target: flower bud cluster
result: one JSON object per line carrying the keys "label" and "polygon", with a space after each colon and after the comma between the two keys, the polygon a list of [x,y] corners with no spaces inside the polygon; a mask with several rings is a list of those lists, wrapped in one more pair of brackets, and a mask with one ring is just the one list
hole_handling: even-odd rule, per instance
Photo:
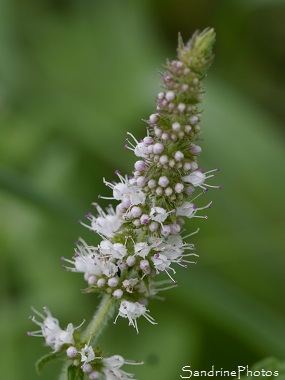
{"label": "flower bud cluster", "polygon": [[144,363],[140,363],[126,360],[120,355],[115,355],[108,358],[103,358],[99,349],[94,350],[90,343],[90,338],[89,342],[84,344],[75,338],[74,333],[75,329],[80,328],[82,324],[76,328],[74,328],[72,323],[69,323],[66,330],[62,330],[59,325],[59,321],[53,317],[48,308],[44,307],[43,310],[45,315],[38,312],[37,310],[33,309],[34,313],[38,315],[43,321],[41,322],[37,320],[35,316],[31,316],[31,320],[40,327],[40,330],[33,332],[28,332],[28,336],[44,337],[47,346],[50,346],[53,350],[53,352],[59,355],[65,355],[67,359],[72,360],[73,366],[80,367],[82,371],[90,380],[102,378],[102,376],[106,379],[133,379],[133,374],[128,373],[120,369],[124,364],[135,365]]}
{"label": "flower bud cluster", "polygon": [[96,215],[89,213],[85,218],[90,222],[81,224],[103,237],[101,243],[95,247],[82,240],[77,244],[73,259],[62,258],[70,266],[63,266],[70,271],[83,273],[88,285],[86,292],[105,292],[119,302],[118,316],[128,319],[130,324],[138,331],[136,319],[142,315],[151,323],[155,323],[146,308],[148,298],[155,295],[159,290],[156,279],[158,275],[164,274],[168,276],[170,283],[176,284],[174,264],[186,267],[188,263],[193,263],[194,245],[183,240],[181,234],[184,222],[183,218],[208,218],[199,211],[211,207],[211,202],[201,207],[197,207],[194,201],[210,188],[216,187],[207,182],[218,168],[204,173],[198,166],[197,159],[202,150],[199,144],[200,128],[199,124],[201,116],[198,107],[202,92],[201,82],[212,59],[211,51],[214,35],[213,30],[207,30],[194,36],[185,47],[179,39],[178,60],[168,62],[162,75],[163,83],[163,91],[159,92],[156,98],[156,111],[147,118],[147,135],[139,142],[130,132],[125,147],[133,151],[137,158],[132,177],[123,176],[116,170],[118,182],[109,182],[104,179],[104,184],[112,190],[112,196],[102,198],[118,201],[115,210],[111,205],[105,211],[95,203]]}

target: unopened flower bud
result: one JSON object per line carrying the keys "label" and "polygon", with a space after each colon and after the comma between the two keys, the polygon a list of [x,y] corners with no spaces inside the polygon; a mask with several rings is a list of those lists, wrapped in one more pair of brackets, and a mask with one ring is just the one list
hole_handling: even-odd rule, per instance
{"label": "unopened flower bud", "polygon": [[133,218],[137,218],[141,216],[142,212],[141,208],[137,206],[134,206],[131,210],[131,216],[132,214]]}
{"label": "unopened flower bud", "polygon": [[156,154],[161,154],[164,150],[164,146],[160,143],[156,143],[155,145],[154,143],[153,149],[153,153]]}
{"label": "unopened flower bud", "polygon": [[184,159],[184,154],[180,151],[176,151],[174,155],[174,157],[176,161],[180,161]]}
{"label": "unopened flower bud", "polygon": [[149,260],[141,260],[140,263],[140,267],[144,273],[149,273],[150,271],[150,265],[148,261]]}
{"label": "unopened flower bud", "polygon": [[113,293],[113,297],[116,299],[120,299],[123,295],[123,291],[120,289],[116,289]]}
{"label": "unopened flower bud", "polygon": [[137,171],[141,172],[146,170],[147,168],[147,166],[145,162],[140,160],[141,161],[137,161],[134,166]]}
{"label": "unopened flower bud", "polygon": [[136,261],[136,258],[133,256],[128,256],[126,262],[129,267],[133,267],[131,266],[135,265]]}
{"label": "unopened flower bud", "polygon": [[153,179],[152,179],[148,181],[148,186],[151,190],[152,189],[156,187],[156,181]]}
{"label": "unopened flower bud", "polygon": [[72,346],[70,346],[66,351],[66,353],[68,357],[73,358],[77,355],[78,352],[76,348]]}
{"label": "unopened flower bud", "polygon": [[106,284],[106,280],[104,278],[100,278],[97,282],[97,286],[100,288],[104,286]]}
{"label": "unopened flower bud", "polygon": [[116,277],[111,277],[113,278],[109,278],[108,281],[108,286],[112,287],[116,287],[118,284],[118,278]]}
{"label": "unopened flower bud", "polygon": [[175,93],[172,91],[168,91],[165,96],[165,98],[169,101],[171,101],[175,99]]}
{"label": "unopened flower bud", "polygon": [[150,115],[149,119],[151,123],[156,123],[158,120],[158,115],[157,114],[154,114]]}
{"label": "unopened flower bud", "polygon": [[161,187],[166,187],[169,183],[169,179],[165,176],[163,176],[159,178],[158,183]]}
{"label": "unopened flower bud", "polygon": [[157,222],[154,221],[150,223],[149,226],[150,231],[153,232],[157,230],[159,225]]}

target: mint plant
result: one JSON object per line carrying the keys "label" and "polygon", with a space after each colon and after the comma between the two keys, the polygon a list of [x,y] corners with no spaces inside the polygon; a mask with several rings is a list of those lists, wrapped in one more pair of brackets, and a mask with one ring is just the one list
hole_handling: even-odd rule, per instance
{"label": "mint plant", "polygon": [[198,157],[202,150],[199,144],[200,128],[199,123],[200,119],[199,106],[203,92],[202,82],[213,59],[212,48],[215,37],[214,29],[206,29],[200,33],[196,32],[185,46],[179,35],[178,48],[178,59],[168,62],[162,75],[163,87],[156,97],[156,110],[146,121],[147,134],[140,142],[130,132],[125,147],[133,152],[137,158],[132,176],[124,176],[116,169],[117,182],[110,182],[104,179],[106,186],[111,189],[113,194],[99,197],[119,202],[114,206],[109,206],[104,210],[95,202],[95,214],[86,214],[86,221],[80,223],[87,228],[101,237],[101,243],[97,246],[90,245],[81,238],[76,244],[73,258],[62,257],[65,269],[71,272],[82,273],[87,284],[86,293],[98,292],[102,295],[101,302],[90,323],[81,331],[82,325],[75,327],[70,323],[64,330],[60,327],[59,322],[45,306],[42,314],[35,310],[31,320],[41,328],[37,331],[29,332],[28,335],[43,337],[47,346],[53,351],[38,362],[37,367],[39,372],[46,362],[54,358],[62,358],[65,363],[60,379],[129,379],[135,376],[120,369],[125,364],[143,364],[126,360],[120,355],[105,357],[101,348],[94,345],[103,328],[111,320],[115,323],[120,316],[139,333],[139,318],[143,317],[153,325],[157,323],[148,307],[148,299],[157,297],[160,292],[176,286],[175,266],[179,265],[185,268],[196,260],[195,245],[187,240],[199,230],[185,233],[184,218],[207,218],[203,211],[211,206],[211,202],[198,208],[195,201],[210,188],[221,188],[211,184],[211,179],[218,168],[204,172],[198,165]]}

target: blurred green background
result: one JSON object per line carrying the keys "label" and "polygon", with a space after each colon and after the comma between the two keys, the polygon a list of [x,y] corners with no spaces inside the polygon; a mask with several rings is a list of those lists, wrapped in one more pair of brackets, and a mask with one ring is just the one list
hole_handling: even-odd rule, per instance
{"label": "blurred green background", "polygon": [[[76,223],[89,211],[98,194],[110,194],[102,184],[102,176],[113,181],[115,168],[130,174],[136,157],[122,147],[128,130],[141,139],[145,133],[145,124],[141,121],[154,111],[154,98],[159,90],[160,80],[157,71],[168,58],[175,58],[178,30],[186,41],[197,28],[214,27],[217,33],[216,58],[205,83],[206,91],[203,106],[203,153],[199,162],[204,169],[222,168],[213,181],[224,186],[222,191],[212,190],[206,196],[214,201],[208,220],[191,221],[189,232],[199,226],[202,230],[193,238],[200,256],[197,265],[177,272],[179,286],[165,294],[166,302],[153,301],[150,305],[151,314],[159,323],[156,327],[139,319],[139,335],[122,320],[108,328],[102,336],[101,344],[107,355],[119,353],[127,358],[146,361],[143,367],[125,367],[126,371],[135,372],[140,380],[179,380],[182,366],[190,365],[195,369],[209,369],[214,363],[217,368],[233,369],[238,365],[249,365],[267,356],[285,357],[285,316],[284,195],[285,49],[285,2],[274,0],[179,0],[175,1],[143,0],[40,0],[1,0],[0,5],[0,225],[0,290],[1,294],[0,325],[1,354],[0,358],[1,378],[9,380],[38,379],[33,362],[48,351],[41,339],[27,338],[26,331],[36,328],[28,319],[31,305],[39,309],[46,304],[64,327],[71,321],[76,325],[90,317],[97,303],[96,295],[82,295],[79,290],[86,285],[82,276],[62,271],[60,257],[73,255],[73,242],[80,236],[96,244],[96,237]],[[45,368],[41,380],[55,380],[61,363],[52,363]]]}

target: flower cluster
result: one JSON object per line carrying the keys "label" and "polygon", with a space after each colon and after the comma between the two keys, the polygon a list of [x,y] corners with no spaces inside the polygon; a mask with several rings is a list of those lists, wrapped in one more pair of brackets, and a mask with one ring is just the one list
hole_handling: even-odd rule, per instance
{"label": "flower cluster", "polygon": [[[104,179],[104,183],[113,193],[108,196],[98,196],[102,198],[117,201],[116,207],[111,205],[104,210],[95,202],[95,213],[87,213],[85,222],[79,222],[102,238],[98,246],[90,245],[82,239],[75,243],[75,255],[71,258],[62,257],[65,269],[83,274],[88,286],[85,292],[96,292],[105,293],[112,305],[117,307],[118,312],[114,324],[119,317],[126,318],[138,333],[137,319],[142,316],[152,324],[156,324],[147,307],[149,298],[156,297],[158,292],[176,286],[175,271],[176,264],[185,268],[190,263],[195,262],[194,244],[186,240],[199,230],[184,235],[185,218],[207,218],[203,211],[211,206],[212,201],[197,207],[196,200],[211,188],[221,188],[209,182],[218,168],[205,172],[198,166],[198,157],[202,150],[199,144],[200,128],[199,124],[201,116],[198,108],[203,90],[201,83],[213,59],[212,50],[215,35],[213,29],[207,29],[200,33],[195,34],[185,46],[179,36],[178,59],[167,63],[162,77],[163,87],[156,97],[156,109],[146,121],[146,136],[139,142],[130,132],[125,147],[133,152],[137,158],[131,178],[123,175],[116,169],[117,182],[110,182]],[[30,334],[36,336],[43,336],[54,352],[66,350],[67,357],[73,360],[73,365],[78,366],[92,379],[96,379],[103,375],[108,379],[127,379],[133,376],[120,370],[123,364],[135,364],[126,361],[120,356],[113,356],[102,360],[100,351],[95,352],[89,340],[75,341],[73,324],[69,324],[66,330],[61,329],[57,320],[45,308],[46,317],[36,312],[45,321],[41,324],[33,316],[32,321],[41,326],[41,330]]]}
{"label": "flower cluster", "polygon": [[186,46],[179,40],[178,60],[167,62],[163,76],[163,91],[158,93],[156,100],[156,113],[151,114],[147,120],[147,135],[139,142],[129,133],[132,139],[127,139],[126,148],[130,149],[139,158],[135,163],[132,177],[121,175],[119,171],[114,171],[118,178],[117,182],[109,182],[104,179],[104,183],[113,191],[111,196],[99,198],[111,199],[119,202],[114,209],[111,205],[104,211],[98,204],[94,204],[97,213],[86,215],[87,222],[81,224],[100,235],[102,240],[98,246],[89,245],[83,240],[77,242],[73,259],[61,258],[70,265],[62,265],[68,270],[82,273],[89,286],[88,292],[96,291],[105,292],[120,302],[118,315],[128,319],[130,324],[138,331],[136,318],[143,316],[154,325],[154,319],[149,315],[146,307],[148,298],[158,293],[157,276],[164,272],[172,282],[176,285],[174,263],[184,267],[193,262],[194,244],[185,242],[181,235],[184,222],[183,218],[208,218],[201,211],[211,206],[211,202],[198,208],[194,202],[210,188],[217,187],[207,183],[217,169],[204,172],[198,166],[197,159],[202,150],[198,144],[200,134],[198,105],[202,92],[201,81],[212,60],[211,45],[213,38],[213,30],[207,30],[202,33],[195,35]]}
{"label": "flower cluster", "polygon": [[107,380],[122,379],[132,379],[133,375],[120,369],[125,364],[134,365],[143,364],[131,361],[127,361],[121,356],[117,355],[107,358],[100,357],[100,352],[97,348],[94,353],[94,348],[90,345],[90,338],[88,343],[84,344],[76,339],[74,336],[74,331],[75,329],[70,322],[65,330],[62,330],[59,325],[59,321],[53,317],[48,308],[44,307],[43,310],[46,316],[33,309],[34,313],[38,315],[42,320],[42,322],[38,321],[34,315],[30,319],[40,327],[40,330],[33,332],[28,332],[28,336],[44,337],[46,344],[52,348],[54,353],[57,353],[62,350],[64,352],[67,359],[72,360],[72,365],[76,367],[80,367],[83,373],[87,375],[90,380],[103,378]]}

